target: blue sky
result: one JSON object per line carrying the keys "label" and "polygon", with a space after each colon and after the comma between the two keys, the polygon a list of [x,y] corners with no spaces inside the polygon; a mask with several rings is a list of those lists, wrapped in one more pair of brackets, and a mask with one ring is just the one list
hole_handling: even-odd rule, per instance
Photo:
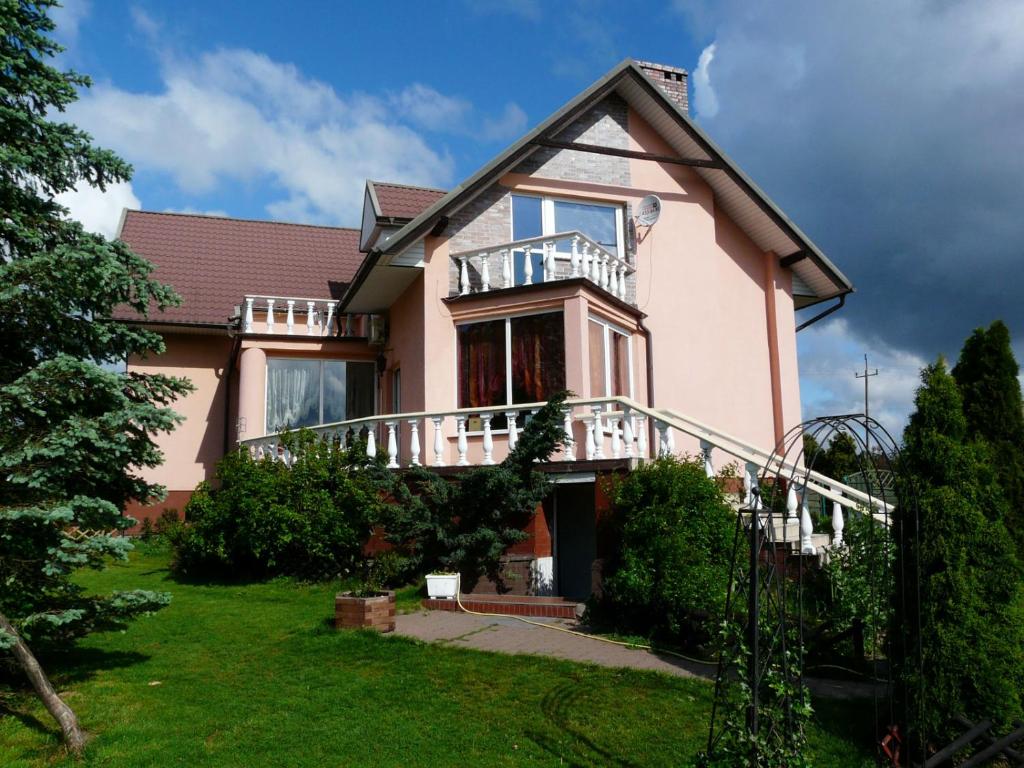
{"label": "blue sky", "polygon": [[660,61],[689,69],[693,116],[853,280],[858,290],[841,313],[799,335],[805,416],[861,410],[863,386],[853,375],[866,351],[882,375],[873,379],[873,413],[898,432],[910,408],[920,366],[942,353],[953,360],[971,329],[1002,317],[1010,327],[1019,359],[1024,352],[1024,215],[1024,3],[1008,0],[861,0],[851,4],[800,0],[677,0],[659,3],[519,0],[359,3],[69,0],[58,14],[59,38],[69,47],[61,62],[92,75],[96,86],[68,111],[69,117],[135,165],[135,178],[102,196],[85,190],[65,198],[74,214],[95,230],[112,233],[122,206],[347,225],[356,225],[365,177],[447,187],[464,177],[627,56]]}

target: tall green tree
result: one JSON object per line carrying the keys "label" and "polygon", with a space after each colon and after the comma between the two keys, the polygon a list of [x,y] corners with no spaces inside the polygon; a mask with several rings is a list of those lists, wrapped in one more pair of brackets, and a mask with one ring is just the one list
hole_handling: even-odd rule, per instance
{"label": "tall green tree", "polygon": [[968,437],[985,441],[990,445],[992,462],[1008,503],[1005,522],[1016,543],[1019,555],[1024,555],[1024,408],[1018,375],[1019,367],[1012,350],[1009,330],[1003,322],[997,320],[986,329],[976,329],[966,341],[961,351],[959,361],[952,371],[962,397]]}
{"label": "tall green tree", "polygon": [[129,178],[131,168],[111,152],[92,145],[90,137],[74,126],[54,119],[90,82],[84,75],[57,70],[49,62],[61,49],[49,36],[55,28],[47,13],[56,4],[50,0],[0,0],[0,657],[10,654],[21,666],[59,724],[70,748],[80,751],[85,737],[72,711],[57,695],[28,645],[64,644],[91,630],[118,627],[133,616],[165,605],[168,595],[134,590],[102,597],[86,595],[69,577],[79,567],[101,567],[108,556],[124,557],[131,544],[117,533],[132,523],[120,514],[127,500],[157,498],[163,490],[144,481],[139,471],[162,461],[152,436],[173,428],[177,419],[168,404],[190,387],[184,379],[111,371],[110,362],[164,350],[159,335],[113,318],[118,307],[144,314],[177,302],[173,289],[150,279],[152,267],[123,244],[85,231],[54,198],[82,184],[100,188]]}
{"label": "tall green tree", "polygon": [[[962,713],[975,720],[987,718],[1006,723],[1024,714],[1024,598],[1020,567],[1012,542],[1002,522],[1006,504],[993,472],[987,467],[988,451],[968,439],[968,426],[958,388],[942,359],[924,369],[897,469],[903,481],[916,490],[918,520],[908,517],[915,511],[909,503],[897,507],[895,525],[901,546],[897,547],[897,573],[904,575],[892,633],[895,662],[908,691],[908,711],[917,732],[931,738],[940,737],[953,716]],[[919,591],[913,584],[919,576]]]}

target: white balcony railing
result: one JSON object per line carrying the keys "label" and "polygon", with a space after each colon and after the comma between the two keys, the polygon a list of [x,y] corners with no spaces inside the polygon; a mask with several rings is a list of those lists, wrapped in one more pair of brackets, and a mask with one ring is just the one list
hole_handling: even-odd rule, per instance
{"label": "white balcony railing", "polygon": [[368,334],[368,319],[366,315],[337,314],[337,299],[316,299],[260,295],[245,295],[242,310],[242,332],[248,334],[271,334],[300,335],[316,337],[340,336],[347,337],[362,337]]}
{"label": "white balcony railing", "polygon": [[[561,452],[552,459],[568,462],[608,459],[642,459],[648,456],[648,434],[653,434],[656,455],[675,454],[675,432],[698,440],[706,474],[713,478],[715,449],[745,465],[743,506],[756,513],[762,507],[757,488],[761,474],[793,478],[787,489],[787,516],[782,529],[799,530],[798,547],[807,554],[816,553],[815,541],[825,537],[816,536],[806,500],[812,492],[833,502],[831,546],[843,545],[844,509],[870,511],[877,521],[888,524],[893,508],[880,499],[817,472],[805,473],[802,466],[671,410],[655,410],[624,396],[567,400],[563,410],[565,438]],[[345,449],[356,435],[365,439],[366,456],[373,458],[383,449],[390,468],[428,464],[440,468],[453,459],[456,466],[496,464],[496,447],[508,452],[515,446],[522,423],[545,404],[539,403],[379,415],[316,426],[311,430],[332,445]],[[240,447],[255,457],[290,463],[296,458],[285,446],[279,433],[241,441]],[[430,459],[424,457],[426,423],[432,424],[429,446]],[[507,426],[499,431],[491,427],[493,420],[503,415]],[[471,420],[480,428],[469,429]]]}
{"label": "white balcony railing", "polygon": [[[578,231],[568,231],[550,235],[516,240],[496,245],[453,253],[450,257],[458,267],[458,291],[459,295],[570,278],[585,278],[624,301],[627,296],[627,277],[636,270],[623,259],[614,255],[590,238]],[[534,275],[533,255],[539,251],[542,255],[541,263],[542,275]],[[556,245],[561,242],[569,242],[569,254],[559,253]],[[522,264],[522,279],[517,283],[517,261]]]}

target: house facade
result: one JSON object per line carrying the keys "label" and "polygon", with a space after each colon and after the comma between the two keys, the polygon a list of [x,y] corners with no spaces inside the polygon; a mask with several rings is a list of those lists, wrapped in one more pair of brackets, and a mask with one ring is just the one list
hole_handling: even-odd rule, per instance
{"label": "house facade", "polygon": [[127,210],[119,234],[183,295],[183,305],[145,321],[167,339],[166,354],[129,362],[129,368],[189,376],[197,390],[175,406],[186,422],[160,441],[167,462],[148,476],[170,489],[164,503],[128,510],[136,517],[152,516],[165,507],[182,508],[195,484],[210,477],[216,460],[239,444],[259,455],[280,455],[274,435],[284,427],[313,426],[338,439],[359,432],[396,467],[416,463],[449,468],[500,461],[535,407],[563,388],[577,396],[566,412],[567,449],[552,466],[557,491],[533,521],[530,538],[509,555],[509,569],[522,575],[524,588],[585,597],[600,549],[594,522],[603,507],[600,473],[625,470],[658,451],[703,452],[710,466],[711,445],[742,445],[721,460],[772,451],[801,420],[796,335],[799,326],[842,304],[852,284],[688,117],[685,71],[628,59],[454,189],[447,191],[368,181],[358,230]]}

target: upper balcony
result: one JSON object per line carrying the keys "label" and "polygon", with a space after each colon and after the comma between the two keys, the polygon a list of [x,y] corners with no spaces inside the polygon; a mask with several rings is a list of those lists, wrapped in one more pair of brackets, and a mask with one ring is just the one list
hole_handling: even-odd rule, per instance
{"label": "upper balcony", "polygon": [[635,291],[633,287],[635,268],[624,259],[613,254],[582,232],[575,230],[516,240],[491,246],[456,252],[449,255],[457,267],[458,281],[449,292],[452,297],[569,279],[585,279],[619,299],[636,306]]}
{"label": "upper balcony", "polygon": [[372,338],[378,326],[375,315],[357,314],[337,314],[338,300],[262,295],[245,295],[242,309],[242,333],[247,334],[301,336],[319,338]]}

